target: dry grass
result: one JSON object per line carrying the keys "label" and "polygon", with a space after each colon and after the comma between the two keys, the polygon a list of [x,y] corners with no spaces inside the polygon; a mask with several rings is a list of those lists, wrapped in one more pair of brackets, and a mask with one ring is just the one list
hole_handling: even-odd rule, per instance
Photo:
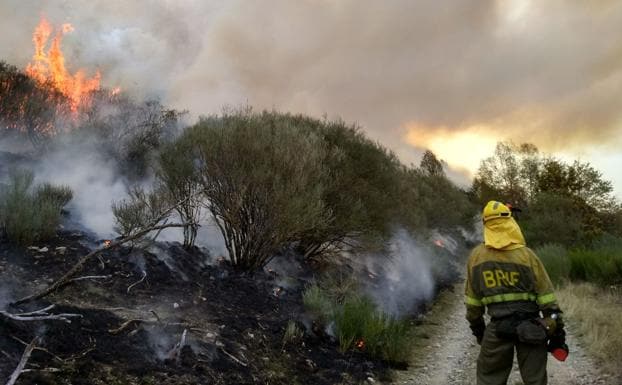
{"label": "dry grass", "polygon": [[570,323],[580,339],[597,362],[601,363],[603,369],[610,374],[617,376],[622,375],[622,368],[618,365],[622,358],[622,315],[622,288],[616,287],[603,288],[587,283],[571,283],[559,289],[556,293],[568,324]]}

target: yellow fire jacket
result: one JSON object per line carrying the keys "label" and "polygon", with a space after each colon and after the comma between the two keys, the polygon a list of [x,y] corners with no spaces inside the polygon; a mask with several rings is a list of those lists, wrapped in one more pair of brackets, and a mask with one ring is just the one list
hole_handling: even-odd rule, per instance
{"label": "yellow fire jacket", "polygon": [[[483,316],[486,306],[491,317],[504,317],[516,312],[529,313],[536,313],[540,311],[559,311],[552,284],[542,263],[532,250],[525,246],[523,237],[516,223],[513,218],[489,220],[485,225],[485,243],[474,248],[468,260],[466,273],[467,279],[465,288],[467,312],[467,318],[471,325],[483,322]],[[495,231],[495,237],[490,236],[490,230]],[[498,241],[503,237],[507,239],[502,242]]]}
{"label": "yellow fire jacket", "polygon": [[471,254],[467,266],[466,303],[472,316],[481,317],[484,312],[484,306],[488,306],[489,315],[493,317],[502,317],[515,312],[535,312],[557,306],[552,284],[540,260],[529,248],[525,247],[509,250],[500,250],[489,248],[482,244],[474,249]]}

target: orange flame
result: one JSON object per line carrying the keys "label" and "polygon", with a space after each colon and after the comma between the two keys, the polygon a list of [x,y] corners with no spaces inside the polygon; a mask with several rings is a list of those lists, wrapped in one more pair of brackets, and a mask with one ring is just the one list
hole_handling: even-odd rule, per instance
{"label": "orange flame", "polygon": [[26,66],[26,74],[40,82],[50,82],[54,87],[68,98],[70,102],[70,108],[73,113],[77,113],[80,106],[87,105],[90,101],[90,92],[99,90],[101,74],[98,72],[91,78],[87,78],[84,70],[80,69],[73,75],[65,68],[65,58],[61,49],[61,42],[64,35],[73,31],[75,29],[69,24],[63,24],[53,39],[47,53],[45,49],[53,30],[48,21],[43,17],[33,33],[33,41],[35,45],[35,53],[33,56],[33,61]]}
{"label": "orange flame", "polygon": [[103,242],[103,246],[106,248],[110,247],[110,246],[112,242],[111,240],[104,240]]}
{"label": "orange flame", "polygon": [[434,241],[435,245],[439,247],[443,248],[445,247],[442,241],[443,240],[438,239]]}

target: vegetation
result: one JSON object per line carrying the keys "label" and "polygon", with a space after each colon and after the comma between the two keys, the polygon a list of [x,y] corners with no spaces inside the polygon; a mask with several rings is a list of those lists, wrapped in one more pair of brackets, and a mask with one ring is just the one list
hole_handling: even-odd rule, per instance
{"label": "vegetation", "polygon": [[168,200],[175,203],[175,210],[179,216],[182,223],[188,223],[190,226],[184,227],[183,234],[184,237],[183,244],[185,248],[189,248],[194,245],[196,238],[198,229],[201,211],[200,183],[198,173],[195,167],[194,160],[192,156],[192,147],[188,141],[180,141],[182,140],[164,145],[159,155],[159,167],[157,174],[161,189],[168,195]]}
{"label": "vegetation", "polygon": [[409,361],[411,351],[413,334],[412,327],[408,321],[394,318],[378,310],[375,304],[368,297],[357,295],[354,291],[340,302],[336,296],[331,299],[331,288],[322,288],[316,283],[307,288],[303,295],[303,300],[305,308],[319,324],[325,326],[334,321],[336,336],[339,342],[340,350],[345,351],[352,349],[358,349],[366,352],[372,357],[378,358],[393,363],[404,363]]}
{"label": "vegetation", "polygon": [[609,374],[617,376],[622,375],[618,362],[622,359],[622,350],[618,349],[622,341],[622,308],[619,287],[602,287],[589,283],[571,283],[559,289],[556,294],[564,311],[565,318],[573,321],[572,326],[585,344],[588,350]]}
{"label": "vegetation", "polygon": [[54,237],[61,219],[61,210],[72,198],[72,191],[67,186],[55,186],[47,183],[33,188],[34,177],[32,172],[15,170],[10,173],[9,183],[0,192],[0,229],[7,239],[17,244],[25,246],[29,245],[36,241],[44,241]]}
{"label": "vegetation", "polygon": [[304,331],[298,325],[295,321],[290,320],[287,325],[283,337],[283,344],[299,342],[304,336]]}
{"label": "vegetation", "polygon": [[17,132],[25,133],[34,144],[39,144],[57,132],[56,123],[65,119],[69,116],[70,112],[69,100],[50,84],[40,84],[13,66],[0,61],[0,122],[11,130]]}
{"label": "vegetation", "polygon": [[588,246],[583,246],[578,248],[568,249],[560,245],[550,244],[536,249],[536,253],[542,260],[553,282],[559,284],[571,281],[591,282],[602,286],[622,284],[622,239],[613,237],[606,237]]}
{"label": "vegetation", "polygon": [[568,247],[588,246],[605,234],[619,235],[622,212],[621,204],[612,196],[612,183],[604,179],[601,173],[588,163],[576,161],[570,164],[541,154],[533,144],[516,145],[512,143],[502,142],[497,145],[495,154],[482,162],[472,185],[471,194],[481,207],[490,199],[501,200],[512,203],[524,210],[519,216],[521,226],[530,245],[538,246],[550,243],[558,243]]}
{"label": "vegetation", "polygon": [[[466,193],[453,185],[444,174],[441,164],[431,152],[426,155],[421,168],[403,166],[393,154],[380,145],[366,138],[357,127],[348,125],[341,121],[328,121],[272,112],[255,113],[250,110],[237,110],[220,115],[202,118],[199,123],[189,128],[176,141],[161,147],[157,174],[160,188],[169,195],[169,200],[185,202],[185,206],[179,208],[178,213],[187,223],[196,223],[201,206],[206,207],[224,237],[231,263],[241,270],[254,270],[262,267],[273,256],[293,247],[308,258],[328,257],[343,249],[382,247],[397,225],[417,233],[432,228],[468,227],[476,210]],[[197,228],[189,227],[185,236],[185,246],[192,245]]]}

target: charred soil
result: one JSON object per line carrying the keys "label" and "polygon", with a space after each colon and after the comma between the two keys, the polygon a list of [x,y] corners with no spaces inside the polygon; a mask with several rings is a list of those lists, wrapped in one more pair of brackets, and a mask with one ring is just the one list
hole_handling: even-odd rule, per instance
{"label": "charred soil", "polygon": [[272,272],[261,272],[251,275],[236,272],[221,259],[213,258],[199,248],[187,251],[175,244],[153,244],[146,250],[126,248],[107,251],[87,264],[80,277],[65,288],[37,302],[15,307],[7,303],[47,286],[74,265],[78,259],[100,243],[81,233],[62,232],[55,241],[29,248],[17,248],[0,243],[0,308],[14,314],[33,311],[55,304],[54,313],[72,313],[82,315],[69,323],[57,320],[18,322],[0,316],[0,380],[5,381],[14,370],[27,344],[38,336],[37,346],[17,384],[353,384],[387,375],[389,367],[358,352],[339,353],[335,343],[325,336],[316,336],[310,331],[294,342],[284,342],[284,333],[289,320],[298,321],[304,312],[301,297],[305,281],[310,275],[309,269],[299,262],[295,277],[284,277]]}

